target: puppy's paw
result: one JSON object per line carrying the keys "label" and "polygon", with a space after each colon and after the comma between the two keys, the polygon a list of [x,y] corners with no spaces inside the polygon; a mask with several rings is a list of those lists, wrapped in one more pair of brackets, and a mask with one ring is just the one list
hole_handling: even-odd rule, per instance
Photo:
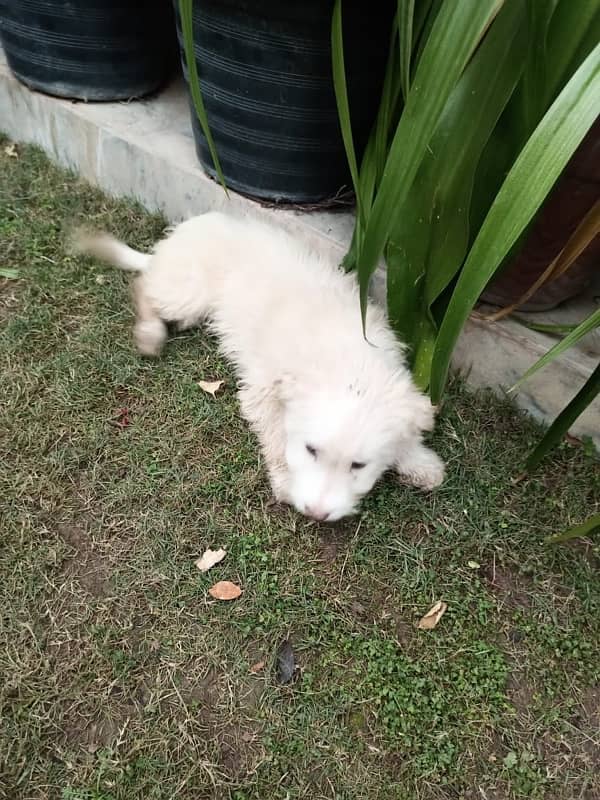
{"label": "puppy's paw", "polygon": [[270,482],[274,501],[281,504],[290,504],[291,501],[287,486],[288,486],[288,476],[287,471],[282,469],[275,470],[271,469],[269,473]]}
{"label": "puppy's paw", "polygon": [[426,448],[422,447],[415,454],[412,460],[406,460],[397,465],[401,483],[409,484],[426,491],[431,491],[443,482],[445,475],[445,466],[443,462],[435,452]]}
{"label": "puppy's paw", "polygon": [[138,351],[143,355],[150,357],[158,357],[167,338],[167,330],[165,324],[159,319],[154,320],[138,320],[134,327],[134,337]]}

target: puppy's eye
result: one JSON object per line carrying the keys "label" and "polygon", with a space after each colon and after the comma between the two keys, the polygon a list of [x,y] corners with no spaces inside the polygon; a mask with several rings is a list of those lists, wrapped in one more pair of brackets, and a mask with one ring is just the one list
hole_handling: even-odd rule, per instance
{"label": "puppy's eye", "polygon": [[308,444],[306,444],[306,449],[309,454],[315,458],[317,457],[317,449],[314,447]]}
{"label": "puppy's eye", "polygon": [[351,470],[359,470],[364,468],[366,463],[362,462],[352,462],[351,466]]}

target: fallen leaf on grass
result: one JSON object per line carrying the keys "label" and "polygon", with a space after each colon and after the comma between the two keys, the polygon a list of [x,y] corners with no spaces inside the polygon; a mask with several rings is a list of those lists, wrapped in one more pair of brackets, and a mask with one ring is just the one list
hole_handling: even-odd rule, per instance
{"label": "fallen leaf on grass", "polygon": [[11,143],[6,146],[5,145],[4,151],[5,155],[16,158],[18,157],[18,153],[17,148],[15,143]]}
{"label": "fallen leaf on grass", "polygon": [[447,609],[447,604],[442,601],[438,601],[421,619],[418,624],[418,628],[422,630],[429,630],[434,629]]}
{"label": "fallen leaf on grass", "polygon": [[257,674],[258,672],[262,671],[265,665],[265,661],[260,660],[256,663],[250,667],[250,673],[253,674]]}
{"label": "fallen leaf on grass", "polygon": [[203,555],[195,561],[195,566],[202,572],[206,572],[225,558],[227,552],[222,548],[215,550],[211,550],[210,548],[205,551]]}
{"label": "fallen leaf on grass", "polygon": [[220,581],[215,584],[208,590],[210,595],[215,599],[225,601],[233,600],[239,597],[242,593],[242,589],[235,584],[229,581]]}
{"label": "fallen leaf on grass", "polygon": [[224,382],[223,380],[211,381],[204,381],[200,380],[197,385],[205,392],[215,397],[216,393],[222,386]]}
{"label": "fallen leaf on grass", "polygon": [[280,684],[287,684],[292,680],[296,673],[297,666],[296,665],[294,652],[290,642],[287,640],[282,643],[277,654],[277,679]]}

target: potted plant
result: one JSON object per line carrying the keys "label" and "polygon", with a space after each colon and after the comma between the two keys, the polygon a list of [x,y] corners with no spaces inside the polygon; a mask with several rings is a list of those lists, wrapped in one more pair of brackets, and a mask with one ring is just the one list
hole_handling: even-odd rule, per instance
{"label": "potted plant", "polygon": [[[579,146],[541,208],[528,232],[523,245],[514,258],[498,271],[481,296],[482,301],[504,307],[491,318],[498,319],[515,310],[528,311],[542,311],[550,309],[578,294],[591,283],[600,262],[600,117]],[[557,266],[560,259],[562,269],[549,269],[550,265]]]}
{"label": "potted plant", "polygon": [[[274,0],[181,0],[175,3],[185,76],[189,76],[192,99],[192,123],[198,157],[206,171],[213,177],[220,176],[229,188],[254,197],[298,203],[312,203],[333,198],[351,183],[336,107],[332,75],[330,29],[333,0],[305,0],[301,3],[281,3]],[[352,103],[352,123],[358,152],[363,150],[377,109],[385,65],[386,52],[380,37],[386,38],[391,25],[393,4],[389,0],[369,5],[360,0],[347,2],[344,29],[347,45],[345,62],[349,95]]]}
{"label": "potted plant", "polygon": [[[338,106],[357,198],[356,227],[346,266],[357,269],[363,314],[372,273],[383,255],[387,269],[388,311],[397,333],[409,344],[415,380],[438,402],[444,390],[453,348],[467,319],[486,286],[502,266],[515,257],[546,198],[594,124],[600,105],[600,9],[594,0],[574,4],[569,0],[504,0],[429,1],[399,0],[396,17],[398,33],[392,42],[379,114],[361,162],[353,149],[343,62],[346,46],[341,23],[345,4],[337,0],[333,21],[333,52]],[[558,257],[545,268],[558,274],[577,249],[571,238],[587,236],[588,245],[597,234],[598,212],[592,207],[577,225]],[[600,389],[597,371],[590,377],[561,422],[590,402]],[[554,356],[600,322],[597,312],[570,334],[548,357]]]}
{"label": "potted plant", "polygon": [[104,101],[135,98],[154,91],[168,78],[174,64],[172,9],[169,0],[149,0],[141,5],[130,0],[85,0],[75,3],[64,0],[4,0],[0,6],[0,36],[9,66],[16,77],[30,88],[58,96],[85,100]]}

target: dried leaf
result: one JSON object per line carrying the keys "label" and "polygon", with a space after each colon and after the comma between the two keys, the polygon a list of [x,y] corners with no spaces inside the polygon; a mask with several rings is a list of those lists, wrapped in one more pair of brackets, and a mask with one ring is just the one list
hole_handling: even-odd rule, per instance
{"label": "dried leaf", "polygon": [[198,386],[205,392],[215,397],[216,393],[222,386],[224,382],[223,380],[211,381],[204,381],[200,380],[202,381],[198,381]]}
{"label": "dried leaf", "polygon": [[252,674],[256,674],[263,670],[265,666],[265,662],[266,661],[262,660],[256,663],[250,667],[250,673]]}
{"label": "dried leaf", "polygon": [[196,560],[195,565],[201,572],[206,572],[225,558],[227,552],[222,548],[215,550],[208,548],[201,557]]}
{"label": "dried leaf", "polygon": [[442,601],[438,601],[421,619],[418,624],[418,628],[422,630],[430,630],[436,627],[447,608],[447,604]]}
{"label": "dried leaf", "polygon": [[287,684],[292,680],[296,673],[296,664],[294,652],[290,642],[287,640],[282,643],[277,654],[277,679],[280,684]]}
{"label": "dried leaf", "polygon": [[17,148],[15,143],[11,143],[6,146],[5,145],[4,151],[5,155],[16,158],[18,157],[18,153]]}
{"label": "dried leaf", "polygon": [[225,601],[233,600],[239,597],[242,593],[242,589],[235,584],[229,581],[220,581],[215,584],[208,590],[210,595],[215,599]]}

